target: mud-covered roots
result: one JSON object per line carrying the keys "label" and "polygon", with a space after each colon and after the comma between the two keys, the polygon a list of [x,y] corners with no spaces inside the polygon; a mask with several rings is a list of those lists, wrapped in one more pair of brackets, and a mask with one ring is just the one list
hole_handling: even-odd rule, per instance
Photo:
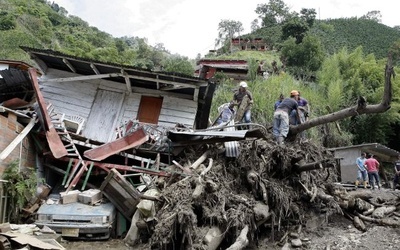
{"label": "mud-covered roots", "polygon": [[[158,222],[151,237],[150,241],[153,248],[167,249],[171,247],[182,249],[201,249],[208,246],[205,237],[210,228],[218,228],[222,239],[220,247],[228,248],[236,243],[246,231],[246,238],[253,242],[262,237],[261,232],[283,232],[288,228],[301,224],[307,216],[311,209],[318,209],[322,207],[331,213],[337,212],[338,204],[324,196],[326,184],[336,181],[337,176],[334,165],[316,170],[299,171],[299,162],[319,162],[323,163],[328,159],[333,159],[332,154],[311,143],[295,144],[289,146],[278,146],[267,141],[255,141],[251,142],[241,142],[241,155],[236,159],[227,159],[220,154],[221,150],[216,146],[207,149],[207,158],[212,160],[204,160],[196,169],[192,169],[193,175],[189,177],[183,177],[162,190],[162,195],[164,202],[160,203],[157,214]],[[190,167],[205,152],[200,150],[191,150],[178,163],[185,167]]]}

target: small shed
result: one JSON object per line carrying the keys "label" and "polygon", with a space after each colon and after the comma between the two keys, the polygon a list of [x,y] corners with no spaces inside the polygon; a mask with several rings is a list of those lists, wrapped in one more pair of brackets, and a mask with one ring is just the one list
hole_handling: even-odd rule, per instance
{"label": "small shed", "polygon": [[380,162],[394,162],[398,158],[399,152],[393,149],[387,147],[378,143],[367,143],[363,144],[333,148],[329,149],[334,152],[335,158],[340,159],[340,174],[342,183],[352,183],[356,180],[357,176],[357,172],[356,159],[364,152],[374,155]]}

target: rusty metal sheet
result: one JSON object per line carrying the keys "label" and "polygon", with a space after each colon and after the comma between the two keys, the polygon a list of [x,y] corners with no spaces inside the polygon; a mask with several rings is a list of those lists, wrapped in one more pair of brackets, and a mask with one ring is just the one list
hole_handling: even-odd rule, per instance
{"label": "rusty metal sheet", "polygon": [[49,145],[51,151],[54,157],[57,158],[57,159],[67,155],[68,153],[58,134],[54,128],[53,127],[48,131],[46,131],[46,135],[47,141]]}
{"label": "rusty metal sheet", "polygon": [[26,101],[19,98],[14,98],[4,101],[2,105],[5,107],[13,109],[16,108],[28,105],[30,103]]}
{"label": "rusty metal sheet", "polygon": [[84,156],[92,160],[100,161],[112,155],[120,152],[140,145],[148,141],[148,134],[147,136],[142,127],[132,133],[125,136],[109,143],[104,144],[96,148],[88,150],[84,152]]}

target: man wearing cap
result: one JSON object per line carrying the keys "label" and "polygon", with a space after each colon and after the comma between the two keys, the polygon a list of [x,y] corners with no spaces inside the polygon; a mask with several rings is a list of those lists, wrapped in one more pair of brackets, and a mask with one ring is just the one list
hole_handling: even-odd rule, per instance
{"label": "man wearing cap", "polygon": [[286,138],[289,131],[289,114],[294,110],[298,111],[297,112],[297,118],[300,122],[300,120],[298,116],[299,112],[298,107],[298,103],[297,101],[299,97],[299,94],[297,90],[292,90],[290,94],[290,98],[285,98],[278,106],[274,113],[273,130],[273,134],[278,144],[282,144],[285,138]]}
{"label": "man wearing cap", "polygon": [[247,89],[248,87],[247,83],[245,81],[241,81],[239,85],[239,90],[238,90],[234,93],[233,100],[234,104],[240,106],[242,101],[245,95],[246,96],[247,95],[249,99],[249,103],[245,110],[244,116],[243,116],[245,124],[246,123],[251,123],[251,110],[250,112],[253,102],[253,97],[251,92]]}

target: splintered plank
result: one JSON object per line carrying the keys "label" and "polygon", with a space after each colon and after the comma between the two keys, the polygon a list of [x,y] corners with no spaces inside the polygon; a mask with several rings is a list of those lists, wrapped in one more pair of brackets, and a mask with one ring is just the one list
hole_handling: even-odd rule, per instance
{"label": "splintered plank", "polygon": [[147,136],[142,127],[140,127],[135,131],[121,138],[111,142],[102,145],[96,148],[88,150],[84,152],[84,156],[92,160],[100,161],[112,155],[120,152],[140,145],[144,143],[148,140],[148,134]]}
{"label": "splintered plank", "polygon": [[60,137],[55,129],[47,112],[47,106],[45,102],[44,98],[40,90],[37,78],[36,70],[33,68],[29,68],[29,72],[32,83],[37,99],[38,104],[41,112],[40,112],[42,117],[44,126],[46,131],[46,136],[50,149],[52,153],[55,158],[60,158],[68,154],[68,153],[63,144]]}

